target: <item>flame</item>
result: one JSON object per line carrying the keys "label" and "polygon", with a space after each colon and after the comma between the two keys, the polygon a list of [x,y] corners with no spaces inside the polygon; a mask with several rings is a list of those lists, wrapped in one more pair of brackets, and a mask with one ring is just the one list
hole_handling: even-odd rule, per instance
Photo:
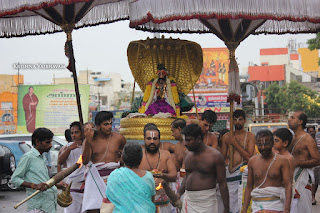
{"label": "flame", "polygon": [[163,189],[162,183],[158,183],[160,184],[156,187],[156,191],[157,190]]}
{"label": "flame", "polygon": [[78,165],[79,163],[79,168],[81,168],[83,164],[83,157],[81,154],[77,162]]}

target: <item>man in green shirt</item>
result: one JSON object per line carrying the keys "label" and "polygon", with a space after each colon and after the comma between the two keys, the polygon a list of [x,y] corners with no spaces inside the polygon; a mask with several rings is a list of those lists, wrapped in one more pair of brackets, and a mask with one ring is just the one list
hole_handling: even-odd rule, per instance
{"label": "man in green shirt", "polygon": [[28,195],[30,195],[37,190],[43,191],[32,198],[28,202],[28,213],[38,212],[41,213],[56,213],[57,194],[57,190],[56,185],[50,188],[46,183],[50,178],[48,174],[48,170],[46,164],[43,154],[44,152],[48,152],[52,146],[51,141],[52,143],[53,133],[49,129],[45,128],[38,128],[33,132],[32,137],[32,142],[33,148],[22,156],[18,166],[12,176],[11,180],[14,185],[18,187],[25,187]]}

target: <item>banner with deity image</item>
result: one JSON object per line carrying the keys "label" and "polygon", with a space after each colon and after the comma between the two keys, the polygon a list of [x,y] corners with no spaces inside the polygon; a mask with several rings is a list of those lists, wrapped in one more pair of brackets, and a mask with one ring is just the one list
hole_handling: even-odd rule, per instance
{"label": "banner with deity image", "polygon": [[228,80],[229,58],[229,52],[227,48],[203,48],[203,69],[201,74],[195,86],[195,92],[204,92],[208,91],[213,92],[219,92],[221,93],[228,92]]}

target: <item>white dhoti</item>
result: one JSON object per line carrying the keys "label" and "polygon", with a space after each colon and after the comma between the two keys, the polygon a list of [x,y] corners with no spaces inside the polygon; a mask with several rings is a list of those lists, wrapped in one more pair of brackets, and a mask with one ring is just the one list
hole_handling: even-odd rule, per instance
{"label": "white dhoti", "polygon": [[217,184],[216,187],[216,195],[218,207],[218,213],[223,213],[224,211],[224,206],[223,201],[221,196],[220,187],[219,189],[219,184]]}
{"label": "white dhoti", "polygon": [[[82,209],[82,205],[84,188],[84,186],[85,166],[82,166],[68,176],[66,181],[69,185],[71,181],[72,183],[70,192],[72,197],[72,201],[71,205],[65,208],[64,207],[64,212],[67,213],[81,213]],[[82,147],[78,147],[75,149],[70,151],[69,157],[66,161],[67,167],[69,167],[76,163],[81,155],[82,155]],[[75,142],[72,142],[68,145],[70,145]]]}
{"label": "white dhoti", "polygon": [[101,162],[103,163],[97,163],[95,164],[89,163],[86,168],[85,177],[86,177],[85,182],[84,193],[83,197],[82,212],[84,212],[88,210],[96,209],[100,209],[102,204],[102,200],[106,197],[106,185],[107,179],[111,172],[116,169],[120,167],[120,163],[111,162],[109,163],[105,163]]}
{"label": "white dhoti", "polygon": [[218,213],[218,208],[216,194],[216,189],[215,188],[211,189],[198,191],[185,191],[185,196],[182,209],[182,213]]}
{"label": "white dhoti", "polygon": [[279,212],[283,212],[285,207],[284,201],[285,199],[285,192],[284,187],[267,187],[263,188],[257,188],[253,189],[251,193],[252,201],[252,212],[267,211]]}
{"label": "white dhoti", "polygon": [[65,208],[64,207],[64,212],[67,213],[81,213],[82,211],[83,194],[83,193],[74,192],[70,192],[70,193],[72,197],[72,204],[69,206]]}
{"label": "white dhoti", "polygon": [[300,212],[307,213],[312,213],[312,198],[311,185],[314,181],[314,178],[312,168],[308,168],[296,167],[294,172],[295,188],[295,193],[294,198],[291,205],[291,211],[289,212],[298,213],[302,213]]}
{"label": "white dhoti", "polygon": [[172,212],[172,206],[168,197],[165,193],[164,189],[158,189],[160,190],[156,190],[156,193],[154,203],[156,207],[157,213],[168,213]]}
{"label": "white dhoti", "polygon": [[242,177],[240,170],[240,166],[236,168],[236,170],[230,174],[229,169],[227,165],[226,170],[226,177],[229,193],[229,201],[230,211],[231,213],[235,213],[240,211],[239,194],[239,189],[241,181],[241,177]]}

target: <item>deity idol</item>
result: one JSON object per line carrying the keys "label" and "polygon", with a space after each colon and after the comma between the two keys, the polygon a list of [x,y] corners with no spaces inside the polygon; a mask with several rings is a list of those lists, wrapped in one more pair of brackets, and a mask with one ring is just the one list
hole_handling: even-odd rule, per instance
{"label": "deity idol", "polygon": [[160,112],[165,113],[170,113],[174,116],[180,116],[180,103],[179,96],[175,80],[171,77],[169,77],[168,72],[163,64],[159,64],[157,68],[157,75],[150,80],[147,84],[143,99],[142,105],[139,109],[139,113],[144,113],[148,115],[155,115]]}

